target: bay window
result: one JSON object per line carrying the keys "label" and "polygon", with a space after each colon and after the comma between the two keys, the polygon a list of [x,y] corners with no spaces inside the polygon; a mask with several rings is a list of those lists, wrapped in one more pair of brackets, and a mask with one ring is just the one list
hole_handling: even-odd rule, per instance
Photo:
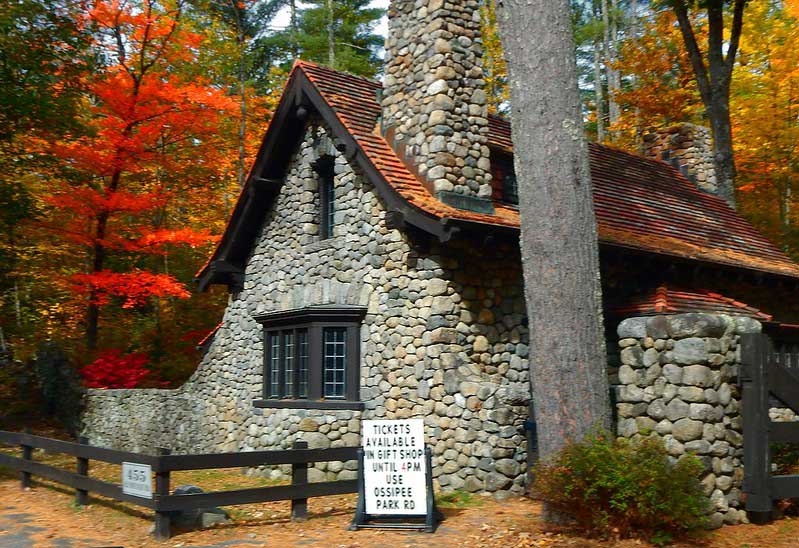
{"label": "bay window", "polygon": [[256,402],[257,407],[275,407],[360,409],[359,397],[360,355],[360,326],[366,311],[363,307],[324,305],[289,311],[269,313],[255,318],[263,326],[264,340],[264,372],[263,399]]}

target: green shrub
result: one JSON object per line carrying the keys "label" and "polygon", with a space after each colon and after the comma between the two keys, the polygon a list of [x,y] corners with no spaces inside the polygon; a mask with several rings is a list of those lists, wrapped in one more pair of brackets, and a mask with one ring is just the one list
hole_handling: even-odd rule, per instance
{"label": "green shrub", "polygon": [[660,439],[648,438],[639,442],[626,442],[601,433],[589,436],[582,442],[569,444],[551,459],[536,466],[534,490],[553,512],[573,517],[579,529],[589,534],[624,537],[632,535],[646,536],[659,543],[667,542],[673,535],[679,535],[701,528],[705,525],[709,501],[703,494],[699,481],[702,465],[694,456],[687,456],[674,463],[669,458]]}

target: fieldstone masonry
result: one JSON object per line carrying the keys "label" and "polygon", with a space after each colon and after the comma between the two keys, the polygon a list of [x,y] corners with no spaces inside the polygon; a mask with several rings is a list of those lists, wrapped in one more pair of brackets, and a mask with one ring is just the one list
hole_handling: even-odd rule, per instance
{"label": "fieldstone masonry", "polygon": [[618,328],[621,363],[613,380],[616,389],[617,433],[620,437],[634,439],[644,436],[656,436],[662,438],[670,455],[677,459],[689,453],[696,455],[706,467],[702,485],[711,502],[711,526],[746,522],[746,514],[742,506],[743,448],[740,396],[736,380],[740,363],[739,334],[761,331],[761,323],[749,318],[707,314],[677,314],[679,315],[630,318],[622,322]]}
{"label": "fieldstone masonry", "polygon": [[[447,201],[447,193],[488,199],[492,195],[490,155],[488,144],[487,98],[483,79],[481,26],[478,0],[447,1],[443,0],[393,0],[389,8],[389,32],[386,48],[385,92],[383,98],[383,128],[389,140],[394,142],[395,149],[442,200]],[[491,201],[484,200],[485,207],[491,207]]]}
{"label": "fieldstone masonry", "polygon": [[664,130],[649,133],[644,136],[644,146],[646,154],[651,157],[668,161],[676,164],[701,190],[713,194],[718,194],[718,188],[715,173],[712,139],[710,129],[705,127],[687,123],[683,123]]}
{"label": "fieldstone masonry", "polygon": [[[332,145],[327,126],[312,119],[246,267],[243,290],[231,296],[221,327],[193,377],[178,390],[90,390],[85,415],[85,433],[95,445],[149,452],[162,445],[177,453],[239,451],[289,448],[296,439],[306,440],[312,448],[359,445],[360,419],[423,418],[433,455],[434,476],[441,487],[493,492],[499,497],[524,491],[526,448],[523,426],[529,400],[527,363],[528,341],[518,248],[509,243],[479,249],[465,241],[414,241],[408,234],[385,225],[386,210],[371,185]],[[257,409],[252,403],[261,397],[263,377],[263,347],[261,327],[253,318],[266,312],[297,309],[320,304],[356,305],[368,308],[361,332],[360,392],[365,411],[281,409]],[[318,178],[313,166],[325,153],[335,157],[336,224],[332,239],[320,240]],[[320,464],[309,474],[312,480],[353,478],[355,462]],[[278,478],[285,472],[276,468],[268,472]]]}

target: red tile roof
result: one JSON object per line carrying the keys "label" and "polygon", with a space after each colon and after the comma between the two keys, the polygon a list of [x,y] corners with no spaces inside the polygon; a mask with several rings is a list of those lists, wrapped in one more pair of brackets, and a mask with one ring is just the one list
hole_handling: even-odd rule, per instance
{"label": "red tile roof", "polygon": [[772,321],[772,316],[746,304],[713,292],[701,289],[688,291],[671,288],[665,285],[661,285],[651,292],[635,297],[629,302],[624,305],[612,307],[610,311],[617,314],[628,316],[632,314],[647,315],[669,314],[695,312],[706,312],[721,313],[736,316],[746,316],[762,321]]}
{"label": "red tile roof", "polygon": [[[596,144],[590,144],[590,157],[599,239],[600,243],[799,278],[799,267],[758,232],[722,200],[701,191],[669,164]],[[476,213],[455,208],[441,203],[408,168],[381,134],[379,124],[381,109],[377,99],[380,83],[307,62],[297,61],[290,81],[300,73],[304,75],[363,153],[364,160],[380,174],[393,191],[422,214],[435,221],[444,219],[514,228],[519,228],[519,210],[510,205],[495,201],[495,214]],[[494,148],[513,153],[510,124],[504,119],[492,116],[489,120],[489,143]],[[212,258],[216,258],[225,242],[224,237]],[[198,272],[198,278],[209,270],[207,265]]]}

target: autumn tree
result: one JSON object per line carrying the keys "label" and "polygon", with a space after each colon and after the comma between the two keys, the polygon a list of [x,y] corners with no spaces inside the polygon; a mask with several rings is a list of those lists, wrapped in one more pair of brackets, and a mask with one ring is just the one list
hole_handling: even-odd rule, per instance
{"label": "autumn tree", "polygon": [[72,287],[86,302],[85,332],[88,349],[97,348],[101,307],[114,303],[126,308],[136,308],[165,297],[187,298],[187,288],[171,274],[154,270],[147,256],[164,256],[173,245],[202,245],[211,239],[207,231],[182,224],[170,225],[170,205],[178,195],[184,206],[189,197],[186,192],[205,190],[191,178],[214,162],[214,152],[222,147],[214,141],[222,113],[233,105],[222,92],[197,79],[182,80],[178,66],[194,61],[202,37],[180,27],[184,3],[161,3],[154,0],[126,3],[98,0],[88,14],[96,36],[96,48],[107,64],[88,79],[86,85],[91,97],[84,134],[56,142],[50,150],[61,160],[62,174],[47,199],[52,208],[46,226],[85,252],[86,271],[71,276]]}
{"label": "autumn tree", "polygon": [[[540,455],[549,457],[569,440],[580,439],[594,427],[608,427],[610,407],[602,322],[597,231],[593,205],[587,145],[584,135],[569,0],[502,0],[497,6],[500,33],[509,69],[515,166],[519,181],[521,225],[521,248],[529,324],[530,348],[529,362],[535,417],[538,426]],[[574,344],[564,344],[564,340],[578,341]]]}
{"label": "autumn tree", "polygon": [[761,2],[752,4],[747,11],[748,22],[742,34],[740,59],[735,69],[731,100],[731,108],[733,128],[736,139],[736,162],[739,167],[739,200],[742,211],[795,256],[799,251],[799,238],[796,233],[796,192],[799,187],[799,50],[795,47],[799,40],[799,0],[790,0],[783,2]]}
{"label": "autumn tree", "polygon": [[[691,63],[713,136],[714,166],[720,196],[733,206],[735,205],[735,167],[730,109],[730,85],[743,26],[744,10],[748,0],[705,0],[701,3],[690,0],[667,0],[676,16]],[[690,14],[693,9],[703,9],[707,23],[707,42],[703,52]],[[731,15],[725,23],[725,7],[727,3],[731,4]],[[729,35],[725,41],[725,32]]]}
{"label": "autumn tree", "polygon": [[239,103],[237,138],[238,156],[236,166],[236,178],[239,189],[243,187],[247,173],[247,163],[251,153],[247,147],[260,142],[260,136],[265,128],[257,120],[267,120],[269,114],[276,104],[275,90],[282,89],[285,73],[274,70],[269,60],[259,59],[256,49],[256,39],[270,32],[270,26],[282,9],[290,9],[289,36],[296,36],[297,0],[195,0],[192,16],[197,25],[197,32],[204,32],[212,42],[210,50],[202,53],[203,67],[207,68],[209,64],[220,66],[213,83],[225,86]]}
{"label": "autumn tree", "polygon": [[616,144],[641,153],[642,136],[644,132],[654,128],[663,128],[680,122],[704,123],[702,101],[698,91],[689,57],[684,47],[675,16],[670,10],[653,10],[639,21],[640,32],[621,42],[618,62],[621,72],[628,76],[627,84],[619,91],[617,98],[621,110],[619,119],[613,128],[619,136]]}
{"label": "autumn tree", "polygon": [[487,0],[480,10],[481,22],[481,29],[483,40],[483,67],[489,106],[489,110],[492,114],[503,113],[508,110],[509,91],[507,77],[507,68],[497,27],[496,4],[495,0]]}
{"label": "autumn tree", "polygon": [[43,130],[56,137],[77,127],[83,83],[82,76],[91,68],[93,59],[89,49],[89,36],[80,23],[79,4],[66,0],[14,0],[0,4],[0,311],[8,323],[0,321],[0,329],[11,330],[18,339],[29,315],[23,294],[30,294],[33,277],[26,267],[26,259],[39,247],[27,224],[38,216],[39,210],[34,189],[39,182],[32,174],[35,169],[48,170],[51,166],[51,159],[31,154],[31,137]]}

